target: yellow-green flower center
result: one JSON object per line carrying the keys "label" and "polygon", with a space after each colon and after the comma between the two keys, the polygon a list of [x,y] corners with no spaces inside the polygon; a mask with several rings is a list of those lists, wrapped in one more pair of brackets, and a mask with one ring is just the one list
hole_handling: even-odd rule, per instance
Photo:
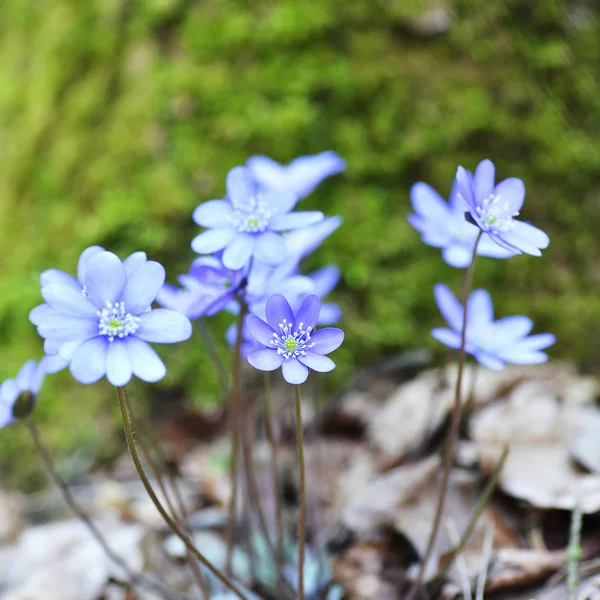
{"label": "yellow-green flower center", "polygon": [[290,338],[285,341],[285,348],[288,352],[292,352],[297,349],[298,344],[297,340],[293,338]]}

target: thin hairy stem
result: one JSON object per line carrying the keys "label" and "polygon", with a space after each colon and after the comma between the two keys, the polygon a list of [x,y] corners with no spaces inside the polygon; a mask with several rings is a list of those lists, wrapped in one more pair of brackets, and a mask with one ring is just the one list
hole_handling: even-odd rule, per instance
{"label": "thin hairy stem", "polygon": [[582,554],[581,541],[582,511],[578,502],[573,509],[571,519],[571,523],[568,547],[567,548],[566,566],[567,576],[567,588],[568,600],[576,600],[578,596],[579,584],[579,565]]}
{"label": "thin hairy stem", "polygon": [[[146,427],[145,420],[137,420],[129,405],[129,414],[130,422],[134,431],[138,431],[141,435],[137,435],[137,443],[147,464],[151,471],[167,504],[173,518],[183,526],[186,532],[191,533],[187,521],[187,515],[184,504],[175,479],[165,468],[172,488],[179,510],[176,510],[162,476],[162,470],[159,465],[166,465],[165,457],[158,441],[153,435],[150,427]],[[186,547],[186,560],[190,567],[195,583],[199,590],[202,597],[209,600],[210,594],[194,557]],[[158,458],[159,466],[153,459],[144,441],[144,436],[148,440]],[[124,394],[128,394],[124,387]]]}
{"label": "thin hairy stem", "polygon": [[237,336],[233,356],[232,370],[233,378],[233,386],[230,403],[231,443],[231,459],[230,473],[231,493],[226,541],[226,573],[231,576],[233,550],[235,542],[236,514],[238,495],[238,459],[240,428],[239,412],[241,401],[241,350],[244,320],[247,312],[247,306],[243,298],[240,298],[240,311],[238,317],[236,332]]}
{"label": "thin hairy stem", "polygon": [[237,596],[243,600],[249,600],[246,596],[233,581],[214,566],[195,546],[191,540],[178,524],[168,513],[160,501],[151,485],[143,468],[137,449],[130,421],[130,410],[124,388],[118,387],[116,388],[127,444],[135,467],[148,495],[165,522],[173,532],[176,535],[180,538],[188,550],[216,577],[229,589],[234,592]]}
{"label": "thin hairy stem", "polygon": [[465,361],[465,347],[468,309],[467,305],[472,283],[477,249],[483,232],[480,230],[472,251],[471,262],[465,276],[462,298],[463,318],[459,359],[454,405],[452,411],[450,428],[445,449],[445,461],[439,497],[433,525],[425,552],[416,579],[408,593],[407,600],[414,600],[419,592],[422,584],[426,566],[430,559],[440,526],[444,510],[450,472],[452,467],[455,441],[458,433],[461,419],[461,412],[462,379]]}
{"label": "thin hairy stem", "polygon": [[283,518],[282,507],[280,499],[280,488],[278,472],[278,446],[275,432],[274,421],[274,416],[272,402],[272,391],[268,372],[263,373],[265,404],[265,416],[266,430],[271,452],[271,463],[272,481],[274,496],[274,503],[276,522],[276,554],[277,576],[277,597],[282,599],[284,586],[283,563],[284,544]]}
{"label": "thin hairy stem", "polygon": [[227,394],[229,379],[224,364],[219,355],[211,334],[205,322],[204,318],[200,318],[195,321],[197,331],[200,336],[218,375],[220,382],[221,390],[224,396]]}
{"label": "thin hairy stem", "polygon": [[300,491],[300,508],[298,534],[298,600],[304,600],[304,554],[306,530],[306,495],[305,472],[304,450],[302,417],[301,406],[301,394],[300,385],[295,385],[295,405],[299,469]]}

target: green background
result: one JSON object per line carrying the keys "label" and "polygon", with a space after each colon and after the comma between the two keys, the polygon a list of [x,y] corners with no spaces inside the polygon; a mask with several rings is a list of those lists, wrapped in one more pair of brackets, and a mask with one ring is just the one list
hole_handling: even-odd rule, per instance
{"label": "green background", "polygon": [[[336,354],[339,367],[329,380],[339,387],[357,367],[401,350],[425,346],[441,352],[428,330],[442,322],[432,299],[432,285],[441,280],[458,289],[461,272],[443,264],[438,250],[424,246],[406,221],[411,183],[424,179],[446,196],[459,163],[472,170],[485,156],[496,162],[498,177],[517,176],[525,181],[528,196],[521,216],[547,231],[553,241],[542,258],[520,256],[507,261],[479,260],[475,283],[492,291],[498,315],[525,313],[534,317],[537,332],[552,331],[559,337],[551,356],[573,360],[588,371],[598,367],[600,259],[600,22],[592,3],[563,1],[292,0],[257,2],[201,0],[3,0],[0,10],[0,377],[12,377],[25,359],[41,356],[41,342],[26,315],[40,301],[38,273],[51,266],[74,272],[80,251],[97,243],[123,256],[140,249],[166,265],[170,282],[193,258],[189,243],[198,230],[191,220],[192,209],[202,201],[223,196],[226,171],[258,152],[287,163],[297,156],[333,149],[348,161],[348,171],[325,182],[302,206],[344,216],[344,224],[308,262],[309,269],[335,261],[344,277],[334,297],[344,308],[345,344]],[[48,379],[36,414],[50,445],[69,463],[110,455],[118,435],[115,403],[105,382],[92,387],[77,385],[67,372]],[[138,384],[139,393],[160,404],[182,399],[198,405],[217,401],[217,380],[199,341],[159,349],[170,370],[166,379],[151,390]],[[1,478],[29,485],[37,469],[19,427],[10,427],[0,438]],[[218,339],[229,320],[223,315],[210,324]]]}

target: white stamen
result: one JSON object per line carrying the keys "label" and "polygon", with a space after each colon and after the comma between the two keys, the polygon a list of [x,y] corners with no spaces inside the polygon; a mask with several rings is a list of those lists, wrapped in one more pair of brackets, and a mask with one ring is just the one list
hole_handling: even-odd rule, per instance
{"label": "white stamen", "polygon": [[139,327],[140,318],[125,312],[125,302],[117,302],[113,304],[107,301],[106,306],[102,311],[96,311],[99,318],[99,334],[104,335],[108,338],[109,342],[113,342],[116,337],[123,338],[137,331]]}
{"label": "white stamen", "polygon": [[268,226],[269,220],[274,214],[270,206],[263,200],[261,195],[259,194],[250,198],[247,204],[239,204],[235,206],[232,216],[233,223],[238,232],[244,232],[257,233],[264,232]]}
{"label": "white stamen", "polygon": [[310,342],[312,327],[304,328],[303,323],[300,323],[294,332],[293,325],[284,319],[279,325],[280,335],[276,331],[273,335],[273,339],[270,343],[277,349],[277,353],[281,355],[286,359],[302,356],[306,355],[306,351],[314,347],[315,344]]}
{"label": "white stamen", "polygon": [[478,216],[484,231],[490,231],[493,233],[502,233],[510,231],[515,227],[513,217],[520,215],[518,211],[511,213],[509,202],[501,203],[501,196],[491,195],[485,198],[481,206],[476,208]]}

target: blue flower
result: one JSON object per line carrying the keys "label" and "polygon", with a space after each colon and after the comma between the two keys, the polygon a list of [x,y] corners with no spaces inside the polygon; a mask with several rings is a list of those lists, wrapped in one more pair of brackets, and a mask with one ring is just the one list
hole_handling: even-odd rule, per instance
{"label": "blue flower", "polygon": [[49,345],[53,353],[70,362],[71,373],[80,383],[90,384],[105,376],[115,386],[124,386],[134,375],[145,381],[154,382],[164,378],[166,368],[156,353],[147,343],[175,343],[189,339],[192,330],[190,321],[178,312],[166,309],[152,309],[151,305],[164,282],[165,270],[158,262],[147,261],[144,253],[136,253],[129,262],[120,260],[115,254],[100,250],[86,262],[85,274],[72,285],[50,282],[42,286],[42,295],[47,304],[33,310],[29,319],[37,326],[38,332],[45,340],[45,350]]}
{"label": "blue flower", "polygon": [[290,212],[298,200],[294,192],[286,190],[262,192],[254,179],[250,170],[245,167],[236,167],[227,174],[227,197],[222,200],[212,200],[204,203],[197,207],[193,214],[194,222],[208,230],[196,236],[192,242],[192,249],[199,254],[210,254],[223,250],[222,262],[226,268],[234,270],[243,269],[253,257],[262,262],[271,265],[277,265],[286,259],[286,249],[280,232],[291,230],[311,225],[323,220],[323,213],[318,211]]}
{"label": "blue flower", "polygon": [[267,191],[275,191],[286,190],[294,192],[300,200],[312,192],[319,183],[328,177],[344,171],[346,167],[345,161],[332,151],[327,151],[316,155],[299,157],[286,166],[284,166],[265,156],[253,156],[247,162],[247,166],[251,171],[262,190]]}
{"label": "blue flower", "polygon": [[[479,228],[465,220],[465,208],[462,202],[457,200],[456,183],[453,187],[448,203],[430,186],[422,182],[418,182],[412,186],[410,194],[411,200],[415,213],[408,216],[409,223],[422,234],[422,241],[428,245],[442,249],[442,256],[445,262],[451,266],[459,268],[469,267],[474,245],[478,235]],[[483,235],[477,249],[477,255],[498,258],[505,258],[514,256],[516,252],[505,249],[490,239],[488,235]]]}
{"label": "blue flower", "polygon": [[247,315],[246,324],[250,333],[264,348],[250,351],[247,357],[249,363],[260,371],[271,371],[281,367],[284,379],[291,384],[301,384],[307,379],[309,368],[319,372],[329,372],[335,368],[335,363],[325,355],[337,349],[343,341],[344,335],[340,329],[328,328],[315,331],[320,309],[320,299],[315,295],[311,295],[306,298],[298,311],[294,313],[286,299],[281,294],[275,294],[268,300],[266,308],[266,321],[253,314]]}
{"label": "blue flower", "polygon": [[163,285],[156,299],[159,304],[166,308],[178,311],[193,321],[203,316],[212,316],[219,312],[231,302],[243,283],[245,269],[234,271],[224,268],[218,257],[200,257],[192,263],[188,274],[179,276],[178,280],[183,289],[167,284]]}
{"label": "blue flower", "polygon": [[487,233],[492,240],[505,249],[518,253],[525,253],[536,256],[541,256],[541,250],[549,245],[550,239],[544,232],[528,223],[514,219],[519,213],[525,199],[525,186],[519,178],[508,178],[495,185],[495,168],[492,162],[486,159],[479,164],[473,177],[462,167],[458,167],[456,178],[458,196],[464,203],[472,219],[483,232]]}
{"label": "blue flower", "polygon": [[14,407],[21,395],[28,392],[30,397],[25,400],[29,406],[22,407],[26,413],[33,408],[46,374],[45,365],[45,358],[37,364],[34,360],[27,361],[20,369],[15,379],[9,379],[4,381],[0,386],[0,428],[4,427],[12,422],[20,416],[15,414]]}
{"label": "blue flower", "polygon": [[[511,316],[494,321],[493,307],[489,294],[483,290],[476,290],[470,295],[467,305],[467,323],[465,341],[465,350],[484,366],[494,370],[500,370],[504,368],[505,363],[522,364],[536,364],[546,362],[548,357],[542,350],[555,343],[555,335],[547,333],[527,337],[533,326],[531,319],[525,316]],[[440,311],[449,325],[450,329],[435,328],[432,332],[432,336],[443,344],[456,349],[460,348],[462,327],[464,312],[460,303],[445,285],[437,284],[433,290]]]}

